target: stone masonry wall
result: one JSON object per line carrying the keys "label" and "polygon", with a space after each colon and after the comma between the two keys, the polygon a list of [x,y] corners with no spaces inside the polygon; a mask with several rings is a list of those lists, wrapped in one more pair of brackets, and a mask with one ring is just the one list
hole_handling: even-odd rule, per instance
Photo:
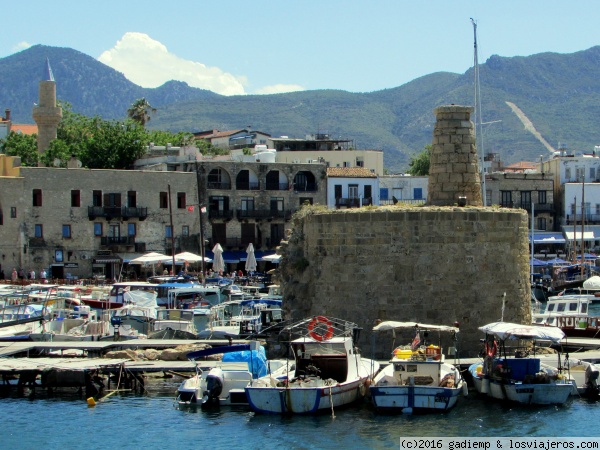
{"label": "stone masonry wall", "polygon": [[465,197],[468,204],[474,206],[483,206],[475,135],[470,116],[473,111],[473,107],[451,105],[435,108],[436,122],[433,135],[429,174],[428,200],[427,204],[441,206],[451,206],[459,203],[459,197]]}
{"label": "stone masonry wall", "polygon": [[[327,212],[317,208],[305,209],[295,217],[292,233],[279,249],[283,256],[279,271],[287,316],[296,319],[318,315],[331,316],[355,322],[364,329],[360,344],[364,354],[371,354],[371,329],[378,319],[450,325],[460,323],[460,353],[461,357],[476,356],[480,349],[479,340],[483,336],[477,327],[499,320],[527,323],[531,320],[530,305],[527,230],[527,215],[525,211],[476,207],[391,207]],[[379,337],[375,356],[386,358],[391,350],[392,340],[390,332],[382,342]],[[398,335],[394,345],[409,344],[415,332],[405,336]]]}

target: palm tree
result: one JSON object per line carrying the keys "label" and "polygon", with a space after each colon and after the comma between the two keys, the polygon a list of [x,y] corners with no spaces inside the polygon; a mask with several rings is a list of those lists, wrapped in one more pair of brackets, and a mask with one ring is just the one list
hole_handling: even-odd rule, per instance
{"label": "palm tree", "polygon": [[127,111],[129,118],[143,126],[150,120],[150,113],[156,113],[157,109],[151,106],[145,98],[142,98],[135,101]]}

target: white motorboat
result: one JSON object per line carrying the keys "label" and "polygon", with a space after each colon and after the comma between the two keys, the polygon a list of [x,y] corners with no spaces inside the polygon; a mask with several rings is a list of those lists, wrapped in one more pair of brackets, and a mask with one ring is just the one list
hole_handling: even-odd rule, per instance
{"label": "white motorboat", "polygon": [[[547,326],[537,326],[500,322],[496,322],[478,328],[487,335],[484,342],[485,352],[483,364],[473,364],[470,369],[477,392],[498,400],[506,400],[523,404],[536,404],[540,405],[563,404],[567,401],[570,395],[576,392],[575,383],[563,369],[559,353],[555,368],[549,364],[549,359],[544,358],[544,363],[536,354],[536,346],[542,341],[558,344],[564,337],[564,333],[559,328]],[[510,355],[506,345],[507,341],[526,341],[534,344],[529,347],[518,347],[510,350],[515,356]]]}
{"label": "white motorboat", "polygon": [[306,319],[284,328],[282,332],[301,336],[291,340],[291,349],[294,356],[295,372],[283,380],[273,377],[264,377],[245,388],[250,406],[255,412],[262,413],[291,414],[310,414],[329,410],[352,403],[363,397],[367,390],[368,383],[379,369],[379,363],[370,359],[362,358],[358,349],[355,345],[359,330],[356,324],[337,319],[331,319],[321,315],[310,319]]}
{"label": "white motorboat", "polygon": [[[412,329],[416,333],[413,344],[396,348],[388,366],[384,367],[374,379],[370,387],[372,402],[378,411],[385,411],[406,413],[436,411],[445,411],[455,406],[460,395],[468,395],[468,388],[457,367],[446,362],[441,345],[427,345],[425,334],[428,338],[433,331],[450,333],[453,341],[457,341],[459,331],[458,327],[417,324],[410,322],[401,322],[385,321],[372,328],[374,332],[403,330]],[[456,350],[456,345],[451,348]]]}
{"label": "white motorboat", "polygon": [[[264,349],[255,340],[248,344],[211,348],[194,352],[187,355],[189,359],[196,360],[196,375],[182,382],[178,388],[177,402],[181,405],[200,403],[204,406],[220,406],[248,405],[247,397],[244,388],[260,377],[267,376],[277,376],[277,369],[281,370],[284,363],[280,361],[273,361],[267,362]],[[208,370],[202,370],[201,366],[202,362],[197,359],[223,352],[223,360]]]}

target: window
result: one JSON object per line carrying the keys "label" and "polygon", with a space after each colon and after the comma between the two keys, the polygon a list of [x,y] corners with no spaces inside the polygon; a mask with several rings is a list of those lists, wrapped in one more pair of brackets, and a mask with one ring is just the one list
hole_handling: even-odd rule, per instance
{"label": "window", "polygon": [[364,161],[362,157],[358,157],[356,160],[356,166],[359,167],[364,167]]}
{"label": "window", "polygon": [[121,205],[121,194],[119,193],[108,193],[104,195],[104,206],[107,207],[120,207]]}
{"label": "window", "polygon": [[351,198],[358,198],[358,185],[349,185],[348,188],[348,197]]}
{"label": "window", "polygon": [[253,211],[254,209],[254,198],[252,197],[242,197],[241,200],[241,209],[244,211]]}
{"label": "window", "polygon": [[0,225],[4,225],[3,218],[3,213],[1,209],[0,211]]}
{"label": "window", "polygon": [[492,190],[486,190],[486,205],[488,206],[492,205]]}
{"label": "window", "polygon": [[71,190],[71,207],[80,207],[81,205],[80,190]]}
{"label": "window", "polygon": [[185,225],[183,225],[182,228],[182,236],[187,237],[189,236],[189,226]]}
{"label": "window", "polygon": [[343,197],[342,190],[342,185],[337,184],[335,185],[334,186],[334,198],[338,199]]}
{"label": "window", "polygon": [[364,192],[363,197],[366,199],[371,199],[372,195],[372,186],[370,185],[365,185],[364,188]]}
{"label": "window", "polygon": [[273,211],[278,211],[282,212],[284,209],[284,199],[279,197],[272,197],[270,201],[270,210]]}
{"label": "window", "polygon": [[171,238],[173,237],[172,228],[170,225],[166,225],[168,226],[165,226],[165,237],[167,238]]}
{"label": "window", "polygon": [[137,198],[136,191],[128,191],[127,194],[127,206],[133,208],[137,207]]}
{"label": "window", "polygon": [[33,189],[33,201],[32,206],[37,207],[41,207],[42,205],[42,190],[40,189]]}
{"label": "window", "polygon": [[546,230],[547,228],[547,222],[546,218],[542,217],[538,217],[540,218],[537,218],[537,229],[542,230]]}
{"label": "window", "polygon": [[103,231],[103,227],[101,222],[97,222],[95,223],[94,224],[94,236],[102,236]]}
{"label": "window", "polygon": [[136,223],[129,223],[127,224],[128,236],[132,237],[136,236]]}
{"label": "window", "polygon": [[389,189],[387,188],[380,188],[380,200],[388,200],[389,198]]}
{"label": "window", "polygon": [[531,195],[531,191],[521,191],[521,207],[526,209],[530,207],[532,202]]}
{"label": "window", "polygon": [[501,196],[501,206],[504,207],[512,207],[512,191],[502,191],[500,192]]}
{"label": "window", "polygon": [[102,206],[102,191],[98,190],[93,190],[92,193],[92,198],[93,206],[100,207]]}
{"label": "window", "polygon": [[43,225],[41,224],[35,224],[34,229],[34,237],[37,238],[43,238]]}
{"label": "window", "polygon": [[178,192],[177,195],[177,208],[180,209],[185,209],[186,207],[186,193],[184,192]]}
{"label": "window", "polygon": [[585,168],[583,167],[578,167],[580,168],[576,168],[576,182],[581,182],[585,181]]}
{"label": "window", "polygon": [[594,167],[590,167],[589,174],[589,180],[591,181],[595,181],[596,177],[596,168]]}
{"label": "window", "polygon": [[566,169],[565,167],[565,180],[567,181],[571,181],[571,169],[567,167]]}
{"label": "window", "polygon": [[538,203],[541,204],[546,204],[547,202],[547,192],[545,191],[538,191]]}
{"label": "window", "polygon": [[413,191],[413,199],[417,200],[421,200],[423,199],[423,195],[422,188],[414,188]]}
{"label": "window", "polygon": [[17,208],[15,207],[11,207],[11,218],[17,218]]}
{"label": "window", "polygon": [[169,204],[168,203],[168,193],[166,192],[160,192],[159,195],[160,195],[159,200],[159,208],[168,208]]}
{"label": "window", "polygon": [[71,237],[71,225],[63,225],[62,228],[62,237],[65,239],[70,239]]}

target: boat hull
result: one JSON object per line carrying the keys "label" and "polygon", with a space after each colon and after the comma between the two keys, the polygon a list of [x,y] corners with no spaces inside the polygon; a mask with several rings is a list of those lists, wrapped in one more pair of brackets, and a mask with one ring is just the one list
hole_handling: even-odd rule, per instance
{"label": "boat hull", "polygon": [[451,388],[424,386],[408,386],[391,386],[383,387],[371,386],[370,391],[373,403],[378,411],[400,411],[404,410],[417,411],[444,411],[450,409],[456,405],[459,397],[462,393],[462,387]]}
{"label": "boat hull", "polygon": [[352,381],[329,386],[307,387],[246,387],[246,393],[250,406],[255,412],[273,414],[313,414],[323,410],[330,410],[333,404],[334,408],[350,404],[362,398],[366,389],[365,385],[366,377]]}

